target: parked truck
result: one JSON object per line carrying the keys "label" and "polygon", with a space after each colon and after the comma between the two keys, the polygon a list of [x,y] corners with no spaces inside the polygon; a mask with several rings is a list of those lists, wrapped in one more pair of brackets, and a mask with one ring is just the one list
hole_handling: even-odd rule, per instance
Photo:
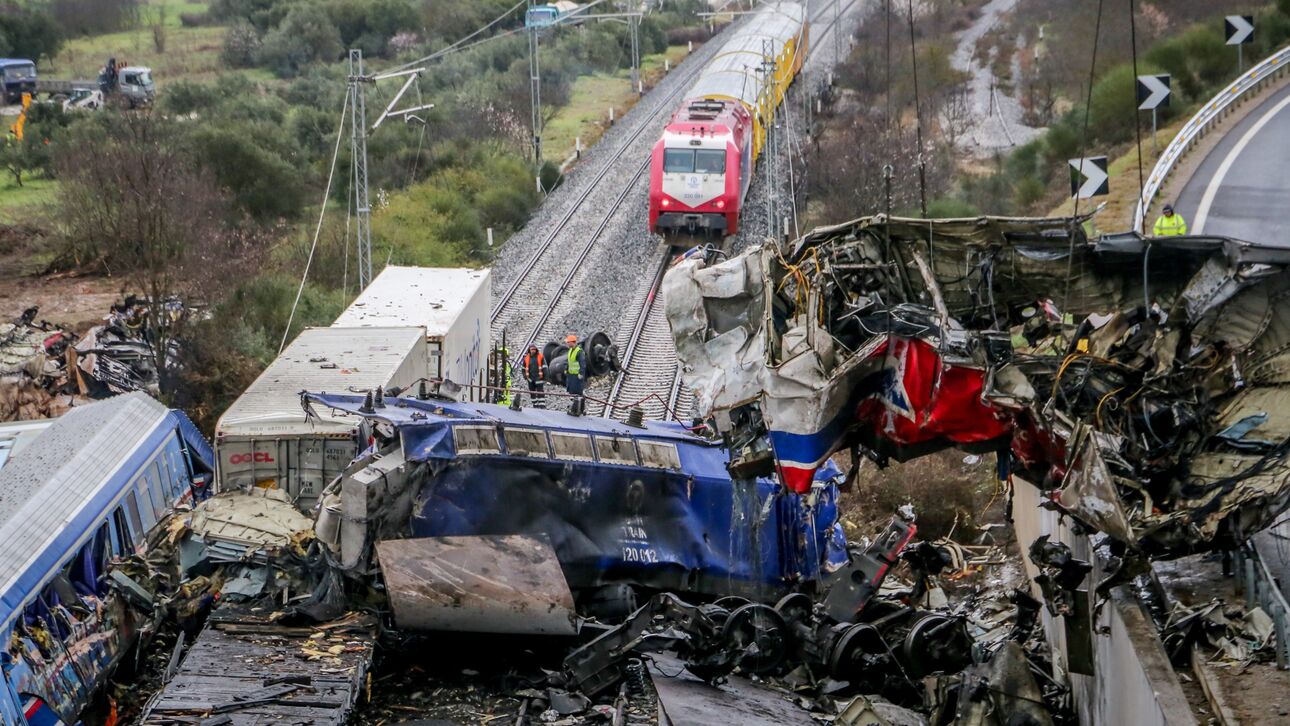
{"label": "parked truck", "polygon": [[[491,276],[488,269],[387,266],[336,320],[332,327],[341,328],[412,325],[425,327],[427,337],[427,379],[447,379],[458,384],[480,383],[486,368],[486,358],[490,343]],[[469,400],[483,400],[477,389],[464,389],[462,397]]]}
{"label": "parked truck", "polygon": [[[16,73],[27,74],[21,82],[27,92],[45,96],[55,101],[63,102],[65,109],[98,109],[106,103],[117,103],[124,107],[135,108],[151,105],[155,99],[156,91],[151,68],[144,66],[131,66],[109,57],[95,80],[81,79],[75,80],[53,79],[40,76],[34,64],[25,60],[29,67],[15,65]],[[7,89],[9,71],[5,70]],[[6,61],[0,61],[1,69]]]}
{"label": "parked truck", "polygon": [[375,389],[408,388],[425,376],[427,356],[426,329],[418,326],[352,328],[313,328],[304,330],[221,417],[215,432],[216,488],[222,492],[251,486],[284,489],[303,510],[313,506],[326,484],[339,475],[365,444],[359,432],[361,418],[319,409],[317,418],[307,418],[300,402],[300,391],[356,392]]}
{"label": "parked truck", "polygon": [[9,104],[15,104],[20,102],[24,93],[34,94],[36,90],[37,72],[33,61],[26,59],[0,58],[0,103]]}

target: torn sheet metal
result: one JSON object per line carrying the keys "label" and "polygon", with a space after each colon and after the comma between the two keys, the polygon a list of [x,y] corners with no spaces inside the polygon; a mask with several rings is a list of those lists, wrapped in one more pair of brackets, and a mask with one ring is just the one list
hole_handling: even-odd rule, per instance
{"label": "torn sheet metal", "polygon": [[575,592],[623,582],[660,590],[772,599],[799,583],[813,581],[846,562],[845,544],[838,521],[836,468],[821,471],[818,485],[804,494],[786,494],[775,480],[732,481],[726,469],[727,450],[674,424],[649,422],[639,429],[615,421],[540,410],[515,411],[497,405],[396,399],[364,413],[362,396],[305,394],[307,404],[360,413],[374,422],[379,444],[340,479],[319,520],[321,538],[338,553],[341,565],[352,573],[364,572],[369,542],[412,536],[542,535],[550,539],[569,585]]}
{"label": "torn sheet metal", "polygon": [[[1049,491],[1053,506],[1143,552],[1174,555],[1229,545],[1271,522],[1290,500],[1290,411],[1280,390],[1290,379],[1290,252],[1221,238],[1146,239],[1132,234],[1088,241],[1080,219],[891,219],[879,216],[815,230],[788,248],[762,247],[708,268],[696,257],[670,270],[663,284],[678,353],[702,414],[730,438],[737,459],[768,449],[783,480],[795,490],[804,490],[816,465],[846,446],[879,461],[910,458],[945,446],[1012,452],[1011,463]],[[741,331],[737,347],[721,343],[734,330]]]}
{"label": "torn sheet metal", "polygon": [[397,626],[404,631],[443,630],[477,632],[570,635],[577,634],[573,598],[551,545],[541,537],[513,536],[439,537],[381,541],[375,547]]}

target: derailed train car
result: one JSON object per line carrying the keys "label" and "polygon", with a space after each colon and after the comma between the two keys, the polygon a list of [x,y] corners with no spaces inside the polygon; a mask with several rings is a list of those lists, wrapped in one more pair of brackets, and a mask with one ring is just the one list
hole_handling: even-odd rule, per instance
{"label": "derailed train car", "polygon": [[848,447],[877,461],[904,460],[948,446],[998,452],[1002,480],[1016,472],[1042,490],[1049,505],[1134,552],[1169,557],[1233,546],[1274,521],[1290,502],[1290,442],[1284,398],[1290,375],[1290,253],[1285,248],[1214,237],[1142,238],[1133,234],[1087,239],[1080,219],[889,219],[879,216],[815,230],[787,249],[759,248],[711,267],[690,259],[669,271],[662,288],[676,347],[701,412],[739,440],[759,443],[762,465],[777,469],[791,489],[808,487],[812,471],[835,451]]}
{"label": "derailed train car", "polygon": [[[726,469],[727,451],[718,444],[694,435],[678,424],[645,421],[639,428],[612,420],[472,403],[305,393],[302,398],[308,410],[324,407],[365,416],[374,444],[332,487],[322,501],[316,530],[343,570],[356,576],[376,570],[370,555],[378,542],[409,538],[439,542],[474,536],[481,559],[494,559],[495,575],[506,552],[490,554],[487,538],[520,535],[542,539],[580,604],[594,601],[617,602],[619,611],[632,607],[630,589],[683,592],[709,596],[738,595],[768,601],[847,563],[846,546],[838,523],[836,469],[821,470],[814,486],[801,494],[788,493],[773,479],[733,482]],[[382,549],[380,566],[388,571],[393,564]],[[521,570],[536,566],[525,559]]]}
{"label": "derailed train car", "polygon": [[4,689],[0,693],[0,720],[9,725],[51,726],[75,723],[131,645],[154,626],[150,609],[134,606],[109,574],[111,564],[136,554],[175,505],[208,491],[215,461],[212,449],[188,418],[141,393],[131,393],[73,409],[53,423],[0,470],[0,650]]}

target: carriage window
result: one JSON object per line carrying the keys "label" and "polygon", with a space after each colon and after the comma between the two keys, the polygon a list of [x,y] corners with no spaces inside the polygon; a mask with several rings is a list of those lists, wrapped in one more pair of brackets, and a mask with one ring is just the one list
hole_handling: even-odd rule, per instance
{"label": "carriage window", "polygon": [[120,556],[124,556],[133,550],[133,544],[130,532],[130,528],[123,509],[119,506],[114,510],[112,520],[113,548],[115,553]]}
{"label": "carriage window", "polygon": [[643,466],[677,470],[681,468],[677,446],[672,443],[654,441],[638,440],[638,444],[640,451]]}
{"label": "carriage window", "polygon": [[605,463],[636,465],[636,452],[633,439],[622,437],[608,437],[596,436],[596,442],[597,452],[601,461]]}
{"label": "carriage window", "polygon": [[562,459],[589,462],[594,461],[590,437],[588,435],[556,432],[551,432],[550,436],[553,450],[556,457]]}
{"label": "carriage window", "polygon": [[685,148],[676,149],[664,149],[664,172],[669,173],[691,173],[695,171],[695,154],[694,150]]}
{"label": "carriage window", "polygon": [[709,149],[701,149],[696,151],[695,171],[698,173],[709,174],[719,174],[724,173],[726,161],[726,152],[723,150]]}
{"label": "carriage window", "polygon": [[545,458],[549,455],[545,432],[539,429],[508,428],[504,429],[508,453],[514,456],[537,456]]}
{"label": "carriage window", "polygon": [[[140,536],[144,531],[144,527],[140,515],[137,497],[135,491],[130,491],[126,497],[126,503],[131,525],[134,536]],[[129,549],[133,550],[133,538],[129,538],[131,543]]]}
{"label": "carriage window", "polygon": [[457,454],[500,454],[500,447],[496,430],[490,426],[454,426],[453,431],[454,442]]}

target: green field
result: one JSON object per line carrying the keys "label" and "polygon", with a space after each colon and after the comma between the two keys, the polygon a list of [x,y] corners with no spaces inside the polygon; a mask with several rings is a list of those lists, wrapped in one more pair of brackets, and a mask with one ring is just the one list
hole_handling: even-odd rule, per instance
{"label": "green field", "polygon": [[25,221],[29,215],[53,200],[57,187],[57,181],[40,177],[24,178],[23,186],[19,187],[15,184],[12,176],[7,173],[0,177],[0,223],[14,224]]}
{"label": "green field", "polygon": [[[621,70],[614,74],[597,74],[579,77],[573,84],[569,104],[561,109],[543,128],[543,157],[558,164],[574,152],[576,138],[581,137],[584,150],[598,139],[607,126],[609,107],[614,107],[617,120],[639,99],[631,89],[630,70]],[[642,73],[648,79],[663,72],[665,54],[654,54],[641,58]],[[671,46],[665,55],[673,68],[687,55],[685,46]]]}

